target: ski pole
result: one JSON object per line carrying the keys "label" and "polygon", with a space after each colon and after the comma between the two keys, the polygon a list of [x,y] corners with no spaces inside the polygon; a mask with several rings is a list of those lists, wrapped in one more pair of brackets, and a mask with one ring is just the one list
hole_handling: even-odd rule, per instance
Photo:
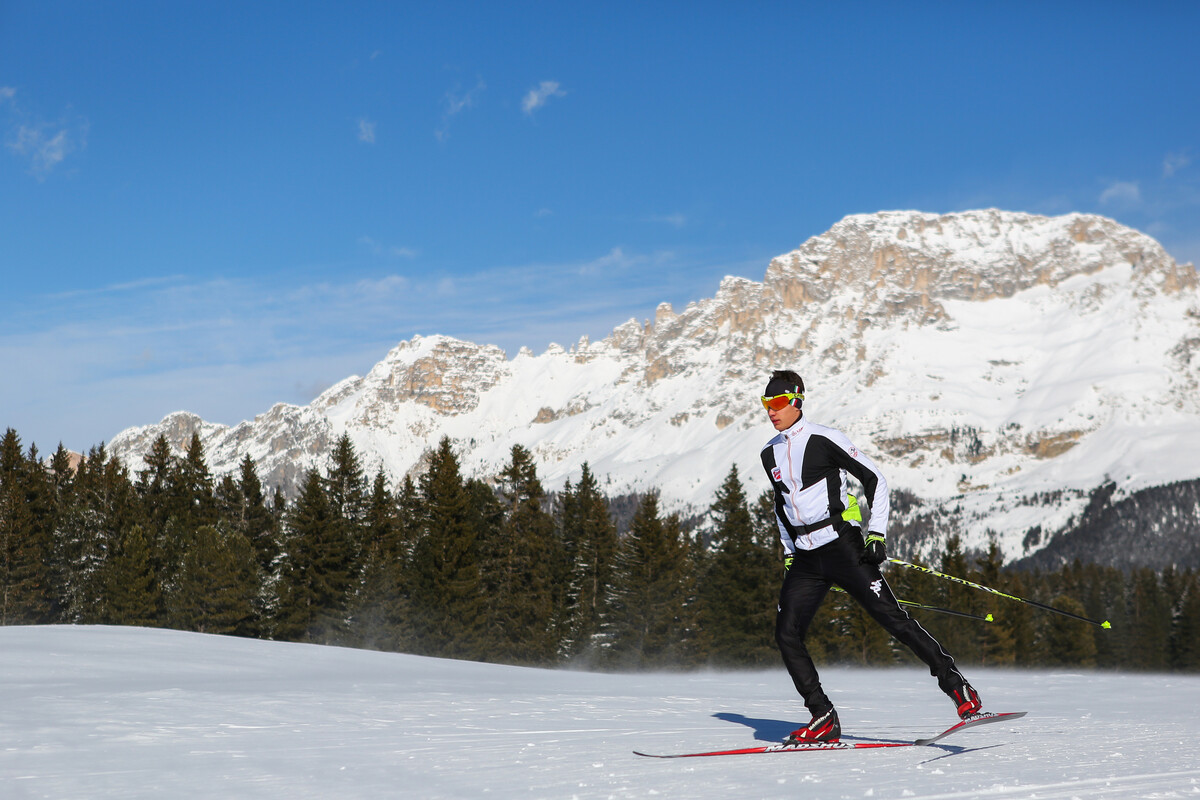
{"label": "ski pole", "polygon": [[1105,629],[1111,629],[1111,623],[1106,620],[1101,622],[1031,600],[1008,594],[992,588],[926,567],[895,558],[887,558],[888,562],[918,570],[934,576],[955,582],[991,593],[1011,600],[1029,605],[1095,625]]}
{"label": "ski pole", "polygon": [[[986,622],[994,622],[993,614],[989,613],[985,616],[978,615],[924,604],[912,601],[896,599],[899,604],[923,610],[927,610]],[[838,586],[831,587],[835,592],[845,593],[845,590]]]}

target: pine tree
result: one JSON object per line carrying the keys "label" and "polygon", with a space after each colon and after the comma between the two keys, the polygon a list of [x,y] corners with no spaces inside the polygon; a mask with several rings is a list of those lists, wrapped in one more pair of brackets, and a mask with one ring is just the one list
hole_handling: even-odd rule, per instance
{"label": "pine tree", "polygon": [[144,515],[150,526],[151,547],[155,546],[169,519],[179,517],[186,512],[186,502],[182,500],[179,488],[179,472],[176,459],[165,436],[160,434],[153,443],[150,450],[144,458],[145,468],[138,473],[138,491],[144,507]]}
{"label": "pine tree", "polygon": [[[1047,665],[1054,666],[1093,667],[1096,663],[1096,647],[1092,632],[1086,624],[1061,615],[1050,614],[1046,621],[1046,629],[1048,661]],[[1078,615],[1085,615],[1084,606],[1075,597],[1064,594],[1060,594],[1053,599],[1052,605],[1066,612]]]}
{"label": "pine tree", "polygon": [[1127,603],[1128,589],[1124,573],[1114,567],[1094,567],[1088,570],[1088,582],[1084,593],[1089,616],[1095,619],[1108,620],[1112,626],[1110,630],[1098,629],[1094,632],[1097,651],[1097,666],[1104,668],[1123,668],[1136,665],[1136,655],[1130,664],[1133,644],[1130,609]]}
{"label": "pine tree", "polygon": [[337,642],[344,633],[345,603],[350,580],[344,530],[330,503],[320,474],[314,470],[308,473],[287,524],[287,555],[282,567],[279,604],[275,630],[277,638],[325,643]]}
{"label": "pine tree", "polygon": [[419,537],[426,513],[419,490],[410,475],[405,475],[395,499],[396,527],[402,561],[411,559],[413,546]]}
{"label": "pine tree", "polygon": [[[1011,616],[993,614],[994,622],[977,626],[980,658],[981,666],[1005,666],[1013,664],[1016,658],[1014,631]],[[983,585],[995,588],[1000,591],[1006,591],[1010,589],[1007,578],[1002,571],[1003,565],[1002,553],[995,536],[991,536],[986,554],[977,561],[979,582]],[[990,614],[996,603],[988,601],[979,611]],[[1001,600],[989,594],[985,597]],[[981,598],[986,595],[977,595]]]}
{"label": "pine tree", "polygon": [[547,663],[555,657],[558,642],[553,623],[559,594],[563,589],[560,567],[563,561],[553,519],[542,507],[545,497],[530,452],[519,444],[511,448],[511,461],[499,475],[499,491],[503,506],[503,522],[490,536],[485,536],[483,548],[487,569],[484,573],[484,593],[488,600],[488,623],[489,659],[511,663]]}
{"label": "pine tree", "polygon": [[325,479],[325,486],[331,509],[342,530],[341,536],[346,542],[346,569],[352,576],[358,573],[360,560],[365,548],[365,528],[368,509],[366,479],[359,459],[348,434],[342,434],[337,440],[331,458],[331,464]]}
{"label": "pine tree", "polygon": [[[1002,606],[998,606],[995,615],[998,623],[1003,625],[1012,633],[1013,664],[1019,667],[1028,667],[1037,665],[1039,651],[1037,643],[1038,633],[1034,624],[1035,610],[1030,605],[1009,601]],[[1006,584],[1007,592],[1018,597],[1031,597],[1036,583],[1029,574],[1013,572],[1008,574]]]}
{"label": "pine tree", "polygon": [[164,600],[174,597],[181,591],[182,571],[200,528],[215,526],[218,512],[213,480],[205,460],[204,450],[199,435],[194,432],[184,456],[179,458],[172,455],[165,438],[161,435],[152,446],[150,456],[146,457],[147,469],[142,472],[139,487],[142,495],[145,518],[149,521],[152,562]]}
{"label": "pine tree", "polygon": [[706,635],[708,652],[713,662],[720,665],[761,665],[778,661],[778,651],[774,644],[775,599],[778,593],[779,562],[774,553],[774,543],[765,543],[755,535],[755,526],[735,464],[719,490],[710,511],[715,523],[712,542],[712,553],[707,562],[700,588],[701,626]]}
{"label": "pine tree", "polygon": [[160,592],[151,562],[149,545],[141,525],[133,525],[115,538],[113,550],[105,562],[102,572],[103,593],[102,618],[107,624],[133,626],[153,626],[158,618],[160,599]]}
{"label": "pine tree", "polygon": [[35,448],[31,447],[28,460],[22,455],[19,438],[15,430],[9,428],[0,443],[0,624],[37,624],[51,621],[55,606],[51,570],[54,522],[51,484]]}
{"label": "pine tree", "polygon": [[687,664],[691,659],[695,645],[696,625],[694,600],[695,582],[692,560],[677,517],[673,515],[664,520],[659,515],[657,494],[646,494],[640,501],[629,533],[620,543],[616,560],[615,584],[611,598],[612,614],[604,629],[611,660],[618,665],[660,667]]}
{"label": "pine tree", "polygon": [[608,612],[608,599],[618,541],[617,530],[596,480],[585,461],[578,484],[573,486],[567,481],[561,499],[560,526],[566,559],[570,566],[568,592],[563,610],[565,618],[562,637],[562,655],[566,658],[578,658],[588,655],[595,643],[595,638]]}
{"label": "pine tree", "polygon": [[459,463],[448,438],[444,437],[430,459],[429,468],[420,480],[420,491],[424,515],[419,537],[415,543],[412,564],[414,619],[416,647],[426,654],[466,658],[480,658],[486,655],[481,628],[484,605],[481,589],[476,520],[478,516],[471,506],[471,498],[460,474]]}
{"label": "pine tree", "polygon": [[1190,569],[1183,584],[1176,621],[1173,632],[1173,666],[1177,669],[1190,672],[1200,671],[1200,573]]}
{"label": "pine tree", "polygon": [[420,496],[411,476],[406,475],[397,494],[387,492],[385,476],[380,471],[375,478],[369,503],[367,530],[368,544],[357,596],[352,609],[355,640],[362,646],[374,649],[405,652],[415,646],[416,632],[414,621],[412,555],[424,514]]}
{"label": "pine tree", "polygon": [[[945,650],[961,663],[979,663],[979,645],[974,628],[964,624],[960,618],[944,615],[929,618],[928,628]],[[974,590],[952,581],[938,580],[933,584],[936,599],[934,605],[975,614],[977,597]],[[968,568],[967,558],[961,547],[961,540],[957,533],[951,533],[948,537],[938,567],[939,571],[951,575],[971,579],[972,575]]]}
{"label": "pine tree", "polygon": [[237,520],[240,515],[241,499],[237,484],[232,474],[226,473],[216,483],[214,490],[215,503],[218,520],[232,524]]}
{"label": "pine tree", "polygon": [[1180,627],[1182,609],[1190,578],[1190,571],[1180,571],[1170,564],[1161,572],[1160,579],[1165,602],[1169,610],[1169,623],[1165,630],[1167,637],[1167,666],[1171,669],[1177,668],[1181,646],[1177,638]]}
{"label": "pine tree", "polygon": [[299,498],[288,521],[287,554],[279,584],[279,608],[277,612],[277,635],[324,643],[343,643],[353,638],[347,626],[352,593],[359,578],[367,505],[363,473],[349,436],[344,434],[336,442],[328,472],[324,477],[314,470],[307,475]]}
{"label": "pine tree", "polygon": [[109,458],[102,443],[92,448],[81,460],[75,471],[72,490],[61,498],[55,537],[55,560],[64,576],[59,593],[63,622],[85,624],[103,621],[104,598],[106,593],[104,572],[107,560],[114,551],[122,533],[141,523],[141,506],[127,472],[118,460]]}
{"label": "pine tree", "polygon": [[1133,652],[1137,653],[1137,662],[1126,666],[1148,670],[1165,670],[1168,664],[1168,645],[1171,621],[1170,608],[1156,574],[1148,568],[1138,568],[1131,573],[1129,579],[1130,617],[1129,621]]}
{"label": "pine tree", "polygon": [[10,427],[6,429],[4,436],[0,441],[0,477],[7,482],[11,480],[11,476],[15,475],[22,466],[24,460],[20,438],[16,430]]}
{"label": "pine tree", "polygon": [[892,639],[885,629],[877,622],[856,602],[841,593],[832,593],[832,597],[827,597],[826,605],[835,608],[833,626],[836,636],[837,648],[831,648],[836,660],[865,666],[890,664],[897,660],[899,651],[907,649]]}
{"label": "pine tree", "polygon": [[71,515],[71,511],[76,501],[76,487],[75,472],[71,464],[71,456],[61,442],[50,461],[48,476],[50,485],[53,525],[50,544],[51,548],[49,568],[54,606],[54,623],[69,622],[69,587],[75,579],[72,568],[66,557],[66,551],[63,545],[63,535]]}
{"label": "pine tree", "polygon": [[259,582],[258,568],[253,549],[249,542],[241,533],[234,530],[223,530],[204,524],[191,533],[189,544],[179,567],[177,584],[167,601],[169,622],[173,628],[216,634],[252,635],[256,632],[255,605]]}
{"label": "pine tree", "polygon": [[768,489],[760,493],[751,509],[756,539],[762,547],[766,548],[772,552],[779,570],[777,574],[782,577],[782,560],[784,549],[781,540],[774,502],[774,490]]}
{"label": "pine tree", "polygon": [[280,551],[278,517],[268,505],[254,460],[247,454],[240,463],[237,484],[235,528],[245,536],[254,548],[260,569],[266,574],[272,570],[274,562]]}
{"label": "pine tree", "polygon": [[364,523],[365,535],[364,539],[368,546],[378,549],[391,560],[399,560],[402,551],[401,536],[396,499],[388,488],[385,473],[380,469],[374,477],[371,490],[365,504],[366,509]]}
{"label": "pine tree", "polygon": [[56,496],[67,495],[74,486],[74,470],[71,465],[72,455],[65,447],[61,441],[50,460],[50,472],[53,482]]}
{"label": "pine tree", "polygon": [[179,494],[180,516],[179,521],[182,527],[190,533],[200,527],[215,524],[217,515],[214,493],[214,482],[206,461],[203,445],[198,433],[193,433],[184,457],[176,463],[176,483]]}
{"label": "pine tree", "polygon": [[385,476],[381,469],[375,476],[368,504],[366,527],[366,552],[357,592],[351,606],[353,638],[361,647],[391,651],[403,651],[411,642],[411,633],[408,628],[411,606],[408,588],[405,584],[406,554],[397,502],[387,487]]}

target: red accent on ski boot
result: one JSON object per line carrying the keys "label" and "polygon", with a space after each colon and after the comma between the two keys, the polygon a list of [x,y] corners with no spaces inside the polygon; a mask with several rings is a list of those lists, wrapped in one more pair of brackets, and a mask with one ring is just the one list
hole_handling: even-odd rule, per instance
{"label": "red accent on ski boot", "polygon": [[965,683],[950,693],[951,699],[955,702],[960,719],[965,720],[978,713],[983,706],[977,693],[969,683]]}
{"label": "red accent on ski boot", "polygon": [[840,740],[841,729],[836,709],[831,708],[825,713],[814,717],[809,724],[792,732],[785,741],[786,744],[794,744],[820,742],[836,742]]}

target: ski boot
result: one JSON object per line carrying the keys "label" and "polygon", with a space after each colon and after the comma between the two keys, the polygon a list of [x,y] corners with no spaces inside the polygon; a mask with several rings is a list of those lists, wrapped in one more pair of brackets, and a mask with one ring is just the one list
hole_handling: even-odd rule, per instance
{"label": "ski boot", "polygon": [[840,724],[836,710],[832,707],[823,714],[814,716],[809,724],[792,732],[784,742],[789,745],[822,742],[836,742],[840,740],[841,731]]}
{"label": "ski boot", "polygon": [[964,682],[960,687],[947,692],[947,693],[956,705],[958,714],[961,719],[965,720],[980,712],[982,705],[981,701],[977,693],[969,683]]}

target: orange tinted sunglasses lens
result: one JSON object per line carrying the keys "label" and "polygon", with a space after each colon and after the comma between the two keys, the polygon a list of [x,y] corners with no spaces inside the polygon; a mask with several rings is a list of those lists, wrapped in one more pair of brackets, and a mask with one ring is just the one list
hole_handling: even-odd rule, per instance
{"label": "orange tinted sunglasses lens", "polygon": [[797,397],[803,398],[801,394],[795,393],[787,393],[769,397],[764,396],[760,398],[765,409],[779,411],[791,403]]}

